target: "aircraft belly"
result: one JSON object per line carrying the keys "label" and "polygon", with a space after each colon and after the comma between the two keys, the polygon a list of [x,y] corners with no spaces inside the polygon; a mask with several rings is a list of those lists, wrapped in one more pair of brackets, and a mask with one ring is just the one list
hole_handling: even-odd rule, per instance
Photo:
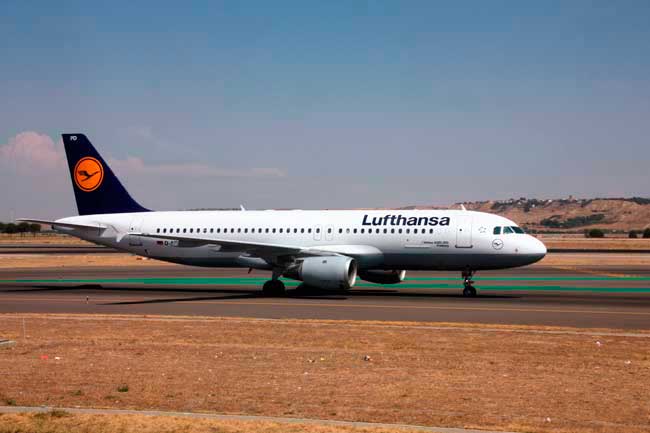
{"label": "aircraft belly", "polygon": [[434,253],[430,252],[426,254],[390,253],[384,253],[385,262],[383,269],[427,270],[445,270],[450,271],[457,270],[461,271],[469,267],[474,270],[502,269],[527,265],[533,263],[539,259],[539,257],[521,254],[499,254],[471,253],[460,254],[451,252],[447,253]]}

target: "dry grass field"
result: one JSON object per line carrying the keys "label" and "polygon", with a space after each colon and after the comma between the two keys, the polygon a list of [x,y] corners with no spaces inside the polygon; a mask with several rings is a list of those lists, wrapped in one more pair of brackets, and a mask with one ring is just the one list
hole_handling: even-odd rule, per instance
{"label": "dry grass field", "polygon": [[[298,423],[283,423],[264,421],[245,421],[223,420],[195,419],[184,417],[151,416],[139,415],[101,415],[73,414],[63,411],[55,410],[47,413],[31,414],[0,414],[0,433],[166,433],[303,433],[387,433],[404,432],[403,429],[304,424]],[[409,430],[409,432],[418,433],[419,430]]]}
{"label": "dry grass field", "polygon": [[35,236],[30,234],[26,234],[22,235],[18,234],[0,234],[0,245],[14,244],[22,244],[26,245],[35,244],[70,245],[93,245],[93,244],[71,236],[59,234],[48,234],[40,233]]}
{"label": "dry grass field", "polygon": [[[19,341],[16,346],[0,350],[0,404],[152,409],[347,420],[537,432],[650,432],[650,413],[648,402],[650,383],[650,338],[644,337],[587,334],[577,330],[557,334],[540,332],[542,328],[500,326],[488,332],[481,326],[468,326],[461,329],[440,325],[326,321],[113,316],[0,315],[0,335]],[[26,338],[22,338],[22,318],[25,318]]]}

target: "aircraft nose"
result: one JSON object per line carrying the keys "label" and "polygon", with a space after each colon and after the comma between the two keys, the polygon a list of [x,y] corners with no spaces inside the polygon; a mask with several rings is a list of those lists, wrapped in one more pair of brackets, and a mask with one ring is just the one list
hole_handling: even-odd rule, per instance
{"label": "aircraft nose", "polygon": [[538,239],[534,237],[529,235],[528,244],[528,253],[535,262],[540,260],[545,257],[547,253],[547,249],[544,243]]}

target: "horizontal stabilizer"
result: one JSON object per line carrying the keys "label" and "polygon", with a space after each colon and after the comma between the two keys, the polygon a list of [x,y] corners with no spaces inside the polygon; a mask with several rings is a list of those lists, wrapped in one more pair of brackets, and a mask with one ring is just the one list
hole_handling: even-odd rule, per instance
{"label": "horizontal stabilizer", "polygon": [[27,219],[21,218],[16,221],[23,222],[27,222],[31,223],[42,224],[66,228],[75,229],[94,229],[94,230],[107,228],[105,226],[97,224],[81,224],[60,222],[54,221],[35,219]]}

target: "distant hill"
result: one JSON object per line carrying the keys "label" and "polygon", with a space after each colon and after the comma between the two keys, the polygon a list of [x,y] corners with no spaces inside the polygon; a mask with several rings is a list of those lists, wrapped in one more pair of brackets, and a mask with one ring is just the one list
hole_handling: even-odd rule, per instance
{"label": "distant hill", "polygon": [[634,197],[628,198],[564,199],[544,200],[522,198],[503,201],[492,201],[465,203],[467,209],[498,214],[515,221],[529,230],[544,232],[582,232],[586,229],[593,228],[599,228],[609,231],[619,231],[642,230],[650,226],[650,199]]}

